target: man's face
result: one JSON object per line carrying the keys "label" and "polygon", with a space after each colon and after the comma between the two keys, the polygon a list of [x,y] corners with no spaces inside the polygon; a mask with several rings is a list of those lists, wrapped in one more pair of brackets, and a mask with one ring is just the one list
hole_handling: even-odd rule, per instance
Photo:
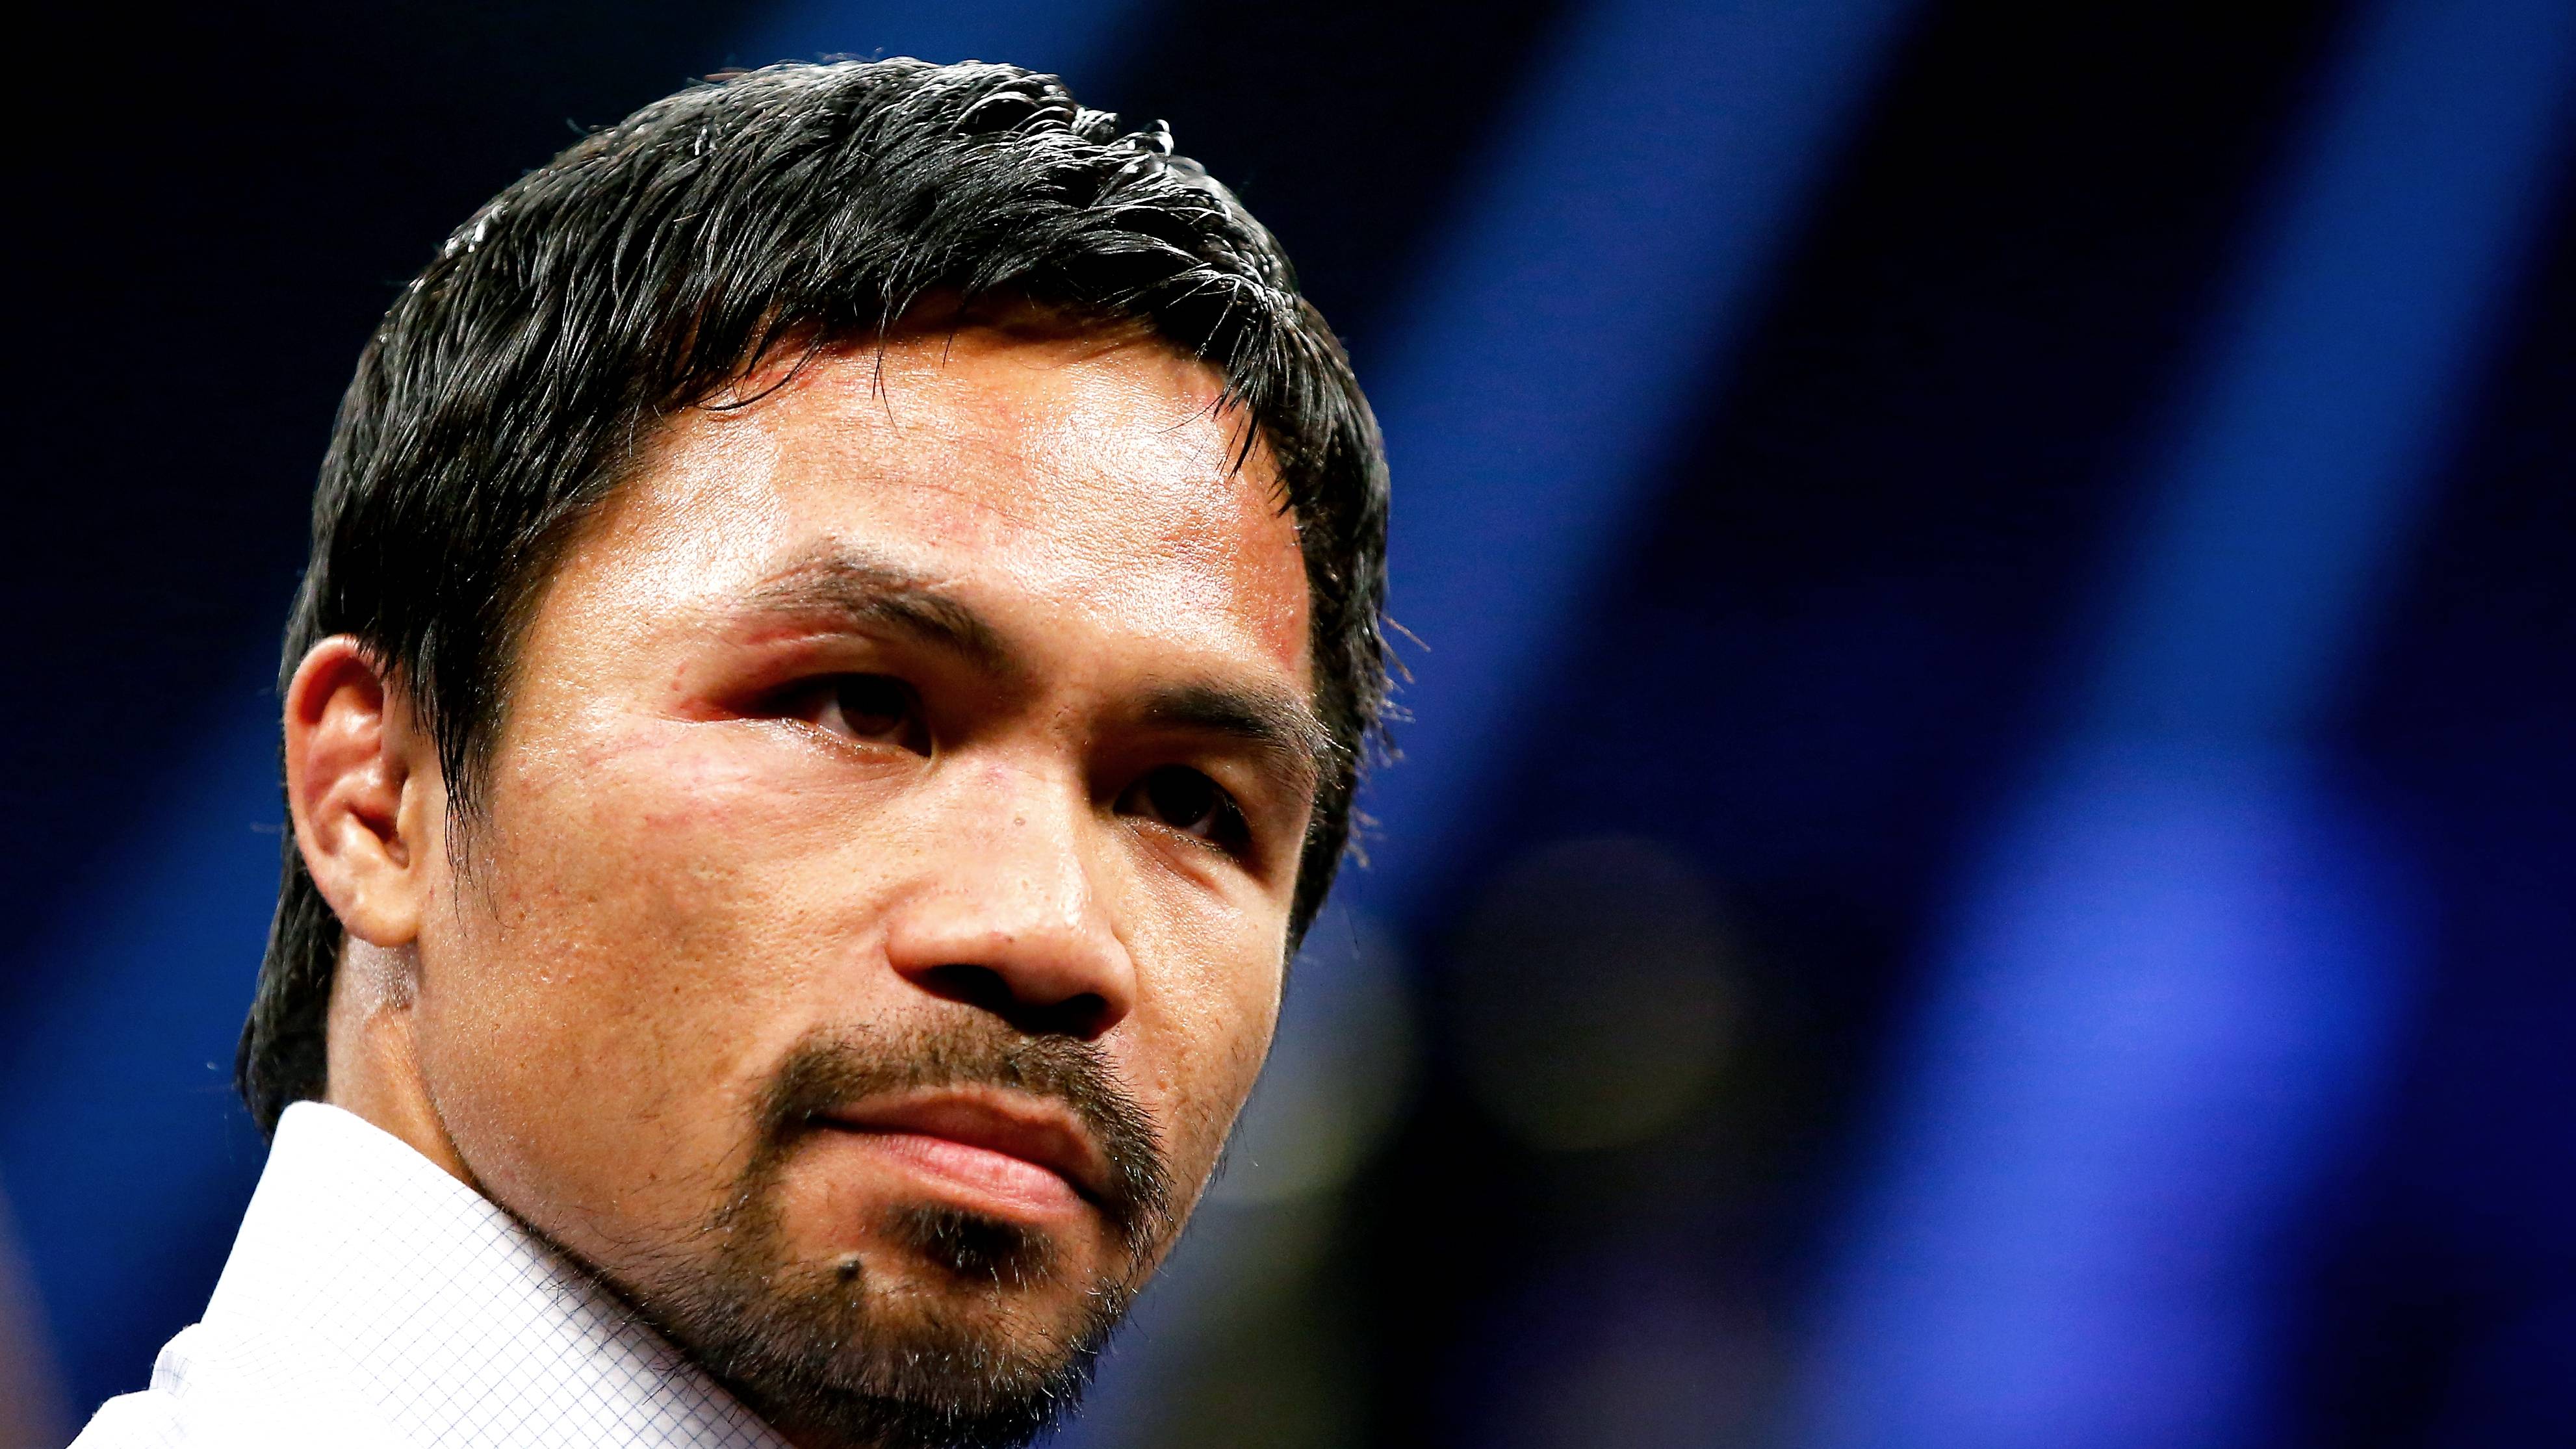
{"label": "man's face", "polygon": [[1264,453],[1237,469],[1239,438],[1212,371],[1155,343],[970,329],[826,357],[760,401],[679,416],[610,505],[571,544],[526,634],[478,828],[423,921],[413,1016],[420,1076],[459,1158],[491,1197],[603,1273],[763,1410],[810,1439],[925,1432],[908,1414],[1009,1439],[1058,1394],[1185,1217],[1266,1054],[1314,777],[1306,574]]}

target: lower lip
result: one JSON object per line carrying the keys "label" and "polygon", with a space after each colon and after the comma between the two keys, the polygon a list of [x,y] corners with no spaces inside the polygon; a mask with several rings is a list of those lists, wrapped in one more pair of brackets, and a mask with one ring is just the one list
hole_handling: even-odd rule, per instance
{"label": "lower lip", "polygon": [[1053,1170],[1014,1155],[925,1133],[836,1127],[834,1133],[944,1190],[943,1195],[1000,1215],[1031,1218],[1054,1217],[1079,1211],[1084,1202],[1068,1181]]}

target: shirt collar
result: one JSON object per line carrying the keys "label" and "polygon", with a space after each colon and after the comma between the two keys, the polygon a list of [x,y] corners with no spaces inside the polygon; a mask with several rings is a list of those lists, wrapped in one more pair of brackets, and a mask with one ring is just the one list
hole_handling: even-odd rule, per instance
{"label": "shirt collar", "polygon": [[357,1391],[414,1441],[447,1445],[619,1446],[656,1442],[784,1449],[784,1442],[599,1283],[501,1209],[394,1137],[349,1112],[313,1101],[287,1107],[235,1246],[206,1313],[207,1324],[254,1331],[265,1324],[334,1346],[353,1368]]}

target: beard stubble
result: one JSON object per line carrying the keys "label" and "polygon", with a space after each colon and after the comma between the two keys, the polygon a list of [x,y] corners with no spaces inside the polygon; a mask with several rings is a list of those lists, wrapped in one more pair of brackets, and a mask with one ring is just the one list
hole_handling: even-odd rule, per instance
{"label": "beard stubble", "polygon": [[[763,1093],[753,1154],[719,1210],[631,1296],[673,1341],[772,1424],[817,1438],[896,1449],[1007,1449],[1026,1444],[1076,1406],[1098,1355],[1174,1227],[1168,1169],[1152,1122],[1118,1083],[1099,1048],[1073,1037],[1025,1035],[997,1022],[960,1020],[900,1033],[824,1029],[791,1049]],[[823,1264],[793,1262],[780,1214],[780,1184],[789,1162],[834,1111],[887,1094],[955,1086],[993,1087],[1049,1099],[1070,1109],[1101,1151],[1109,1181],[1092,1200],[1117,1246],[1112,1267],[1080,1286],[1072,1307],[1040,1322],[1031,1298],[1069,1271],[1062,1245],[1043,1229],[930,1200],[893,1205],[875,1225],[883,1240],[936,1282],[931,1292],[895,1292],[851,1254]]]}

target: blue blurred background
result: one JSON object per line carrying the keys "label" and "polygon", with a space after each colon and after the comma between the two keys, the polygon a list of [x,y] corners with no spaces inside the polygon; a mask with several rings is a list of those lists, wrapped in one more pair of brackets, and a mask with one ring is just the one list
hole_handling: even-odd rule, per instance
{"label": "blue blurred background", "polygon": [[714,68],[839,52],[1009,59],[1064,73],[1086,102],[1171,125],[1284,239],[1380,406],[1397,479],[1394,616],[1412,634],[1401,761],[1370,789],[1368,857],[1316,932],[1232,1169],[1063,1443],[1090,1446],[2484,1446],[2576,1441],[2576,589],[2576,10],[2557,0],[1977,3],[1960,0],[955,3],[392,3],[54,10],[22,25],[11,163],[5,604],[6,974],[0,974],[0,1442],[57,1443],[203,1304],[262,1155],[227,1077],[276,878],[272,660],[333,402],[376,315],[454,221],[572,136]]}

